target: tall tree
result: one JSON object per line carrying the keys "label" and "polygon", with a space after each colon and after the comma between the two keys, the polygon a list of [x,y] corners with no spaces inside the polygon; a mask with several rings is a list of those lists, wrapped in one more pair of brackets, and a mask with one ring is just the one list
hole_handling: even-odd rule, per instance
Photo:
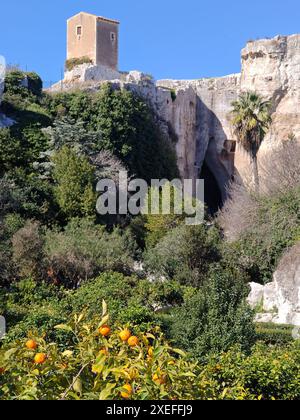
{"label": "tall tree", "polygon": [[96,195],[94,191],[95,179],[95,170],[88,160],[85,156],[77,155],[75,151],[66,146],[65,146],[53,155],[52,162],[54,163],[53,178],[55,182],[54,193],[60,208],[68,220],[74,217],[86,217],[96,215]]}
{"label": "tall tree", "polygon": [[237,101],[232,103],[231,119],[231,123],[234,129],[234,133],[236,136],[239,143],[250,156],[252,162],[254,183],[256,192],[259,192],[259,178],[257,156],[261,145],[269,128],[272,121],[271,114],[271,102],[265,100],[258,94],[254,92],[245,92],[240,95]]}

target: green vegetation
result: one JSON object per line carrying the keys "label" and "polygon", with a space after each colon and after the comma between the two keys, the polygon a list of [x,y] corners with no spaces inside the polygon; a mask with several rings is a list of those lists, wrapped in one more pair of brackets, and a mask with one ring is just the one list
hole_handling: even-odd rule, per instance
{"label": "green vegetation", "polygon": [[54,195],[61,210],[68,219],[75,217],[82,217],[93,216],[95,212],[96,202],[96,195],[94,191],[95,179],[95,172],[93,167],[85,156],[78,156],[71,148],[70,150],[66,145],[53,155],[52,161],[54,165],[53,171],[54,189]]}
{"label": "green vegetation", "polygon": [[93,60],[88,57],[84,56],[83,57],[66,60],[65,66],[68,71],[70,71],[74,69],[77,66],[84,64],[93,64]]}
{"label": "green vegetation", "polygon": [[256,328],[256,332],[258,337],[258,340],[263,342],[269,345],[276,346],[283,346],[293,342],[292,332],[294,328],[293,326],[285,325],[275,325],[271,323],[269,324],[266,323],[262,324],[257,324]]}
{"label": "green vegetation", "polygon": [[249,155],[252,161],[253,169],[253,176],[256,190],[258,193],[259,184],[259,180],[257,156],[258,152],[271,123],[271,103],[265,100],[259,95],[254,92],[245,92],[240,95],[237,101],[233,102],[232,119],[231,123],[232,123],[236,137],[243,148]]}
{"label": "green vegetation", "polygon": [[264,284],[269,282],[285,250],[289,248],[296,243],[300,236],[300,221],[299,217],[300,211],[300,190],[296,188],[274,197],[260,199],[255,219],[256,223],[244,232],[241,236],[239,242],[235,244],[235,251],[243,255],[247,262],[245,267],[256,282]]}
{"label": "green vegetation", "polygon": [[50,98],[48,108],[54,119],[67,116],[69,120],[81,120],[86,131],[99,133],[99,138],[95,145],[97,149],[109,151],[122,161],[131,173],[147,181],[151,180],[154,173],[158,179],[174,179],[178,174],[175,152],[168,139],[163,136],[157,125],[155,116],[144,101],[127,90],[115,90],[107,83],[96,93],[83,92],[61,93],[55,95]]}
{"label": "green vegetation", "polygon": [[[231,198],[217,219],[206,218],[201,226],[185,226],[184,215],[156,215],[100,217],[96,211],[96,181],[106,178],[117,180],[119,171],[127,170],[130,177],[138,176],[148,181],[153,178],[170,180],[179,176],[173,142],[162,133],[155,113],[141,98],[126,90],[115,90],[107,83],[96,91],[75,91],[47,94],[43,92],[40,78],[35,74],[18,71],[8,72],[1,110],[16,121],[11,128],[0,129],[0,312],[7,320],[7,333],[0,343],[0,399],[134,399],[299,399],[300,377],[299,342],[294,342],[290,326],[254,325],[254,312],[247,303],[250,281],[269,282],[283,253],[300,239],[299,148],[292,136],[270,161],[278,164],[261,166],[259,193],[233,184]],[[259,146],[265,126],[259,125],[245,136]],[[174,192],[169,206],[174,209]],[[151,201],[155,192],[152,188],[149,192]],[[164,189],[158,192],[160,202]]]}

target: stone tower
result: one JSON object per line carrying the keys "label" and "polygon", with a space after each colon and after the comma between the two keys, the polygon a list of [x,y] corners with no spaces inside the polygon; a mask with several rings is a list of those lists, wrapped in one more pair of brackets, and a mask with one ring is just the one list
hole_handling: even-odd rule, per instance
{"label": "stone tower", "polygon": [[68,19],[67,24],[67,60],[73,59],[77,59],[85,57],[92,60],[93,64],[103,66],[114,70],[118,70],[118,52],[119,30],[119,21],[113,20],[87,13],[82,12]]}

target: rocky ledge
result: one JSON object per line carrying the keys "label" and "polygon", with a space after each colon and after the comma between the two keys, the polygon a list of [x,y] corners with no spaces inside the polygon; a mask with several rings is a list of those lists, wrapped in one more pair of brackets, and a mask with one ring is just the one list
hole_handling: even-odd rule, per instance
{"label": "rocky ledge", "polygon": [[251,306],[259,311],[256,318],[258,322],[272,322],[278,324],[288,324],[300,326],[300,241],[295,246],[290,249],[283,257],[274,275],[273,282],[264,286],[254,283],[251,284],[251,292],[248,299]]}

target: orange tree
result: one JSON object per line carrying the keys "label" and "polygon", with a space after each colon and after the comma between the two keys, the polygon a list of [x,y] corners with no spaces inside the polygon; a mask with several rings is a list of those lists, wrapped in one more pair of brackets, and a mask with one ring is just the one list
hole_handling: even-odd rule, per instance
{"label": "orange tree", "polygon": [[47,336],[41,337],[29,332],[27,339],[4,344],[0,350],[0,399],[24,399],[28,400],[57,399],[134,399],[192,399],[201,397],[197,390],[197,377],[198,365],[192,361],[180,350],[172,348],[167,344],[158,327],[146,333],[133,326],[117,327],[109,326],[109,316],[104,302],[102,319],[89,319],[84,313],[75,316],[69,324],[55,326],[61,331],[73,335],[73,344],[69,349],[62,351],[55,342],[47,342]]}

